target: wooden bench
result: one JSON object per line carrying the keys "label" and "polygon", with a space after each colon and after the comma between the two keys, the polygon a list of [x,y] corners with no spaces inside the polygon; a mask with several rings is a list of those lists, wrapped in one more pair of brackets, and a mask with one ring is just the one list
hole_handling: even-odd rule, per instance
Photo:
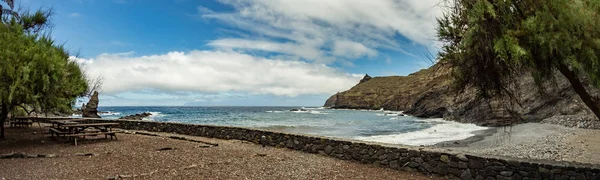
{"label": "wooden bench", "polygon": [[78,137],[82,137],[85,138],[85,136],[90,136],[105,135],[105,138],[109,138],[107,137],[110,136],[112,141],[113,137],[114,137],[115,140],[118,140],[116,135],[117,131],[111,131],[109,132],[86,132],[74,134],[67,134],[63,136],[66,137],[71,137],[74,139],[74,143],[76,147],[77,145],[77,141]]}
{"label": "wooden bench", "polygon": [[49,132],[53,138],[55,134],[58,138],[61,134],[62,135],[68,134],[68,132],[62,131],[58,129],[54,128],[49,128]]}

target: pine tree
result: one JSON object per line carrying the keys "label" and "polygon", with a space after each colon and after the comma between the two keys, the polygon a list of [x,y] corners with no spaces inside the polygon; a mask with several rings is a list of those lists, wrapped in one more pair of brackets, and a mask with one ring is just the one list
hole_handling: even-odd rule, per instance
{"label": "pine tree", "polygon": [[447,0],[448,10],[444,17],[438,19],[438,36],[443,45],[440,55],[441,59],[454,65],[457,85],[463,88],[468,85],[472,85],[478,88],[483,96],[504,95],[511,94],[509,86],[523,72],[531,72],[539,86],[544,81],[552,79],[554,72],[558,71],[567,78],[575,91],[595,115],[600,119],[600,110],[597,97],[592,97],[585,88],[586,82],[596,87],[600,87],[600,19],[597,14],[600,10],[600,1],[596,0]]}
{"label": "pine tree", "polygon": [[[42,32],[46,28],[51,11],[38,11],[34,13],[24,12],[16,16],[10,13],[3,13],[0,25],[0,122],[1,126],[0,139],[4,139],[4,124],[9,114],[15,110],[17,106],[38,109],[42,112],[68,112],[77,97],[85,95],[88,87],[86,78],[77,63],[69,60],[69,52],[55,42],[46,34]],[[11,8],[11,12],[13,7],[12,1],[4,0]]]}

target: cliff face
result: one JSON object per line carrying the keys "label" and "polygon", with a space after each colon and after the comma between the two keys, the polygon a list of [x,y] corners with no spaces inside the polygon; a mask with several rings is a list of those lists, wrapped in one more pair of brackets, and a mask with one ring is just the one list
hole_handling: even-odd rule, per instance
{"label": "cliff face", "polygon": [[[451,67],[446,64],[438,63],[431,67],[406,76],[373,77],[361,82],[347,91],[337,93],[329,98],[323,106],[335,108],[362,109],[379,109],[405,111],[405,113],[420,117],[435,117],[464,122],[475,123],[480,125],[497,126],[523,122],[536,122],[553,116],[574,115],[587,119],[595,118],[571,87],[565,78],[558,74],[555,82],[545,84],[543,89],[537,88],[531,75],[524,75],[518,79],[514,89],[516,102],[509,102],[506,97],[496,97],[488,99],[477,98],[475,88],[467,88],[460,93],[452,88]],[[598,90],[588,86],[593,95],[599,96]]]}

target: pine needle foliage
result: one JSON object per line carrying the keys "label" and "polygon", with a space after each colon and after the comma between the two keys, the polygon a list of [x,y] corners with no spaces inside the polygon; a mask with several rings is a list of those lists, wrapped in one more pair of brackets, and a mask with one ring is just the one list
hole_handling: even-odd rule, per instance
{"label": "pine needle foliage", "polygon": [[[3,15],[0,25],[0,124],[4,124],[7,116],[20,108],[31,108],[36,109],[37,113],[70,112],[75,99],[84,95],[88,87],[86,77],[77,63],[70,60],[68,51],[61,45],[52,40],[49,35],[41,32],[48,25],[48,17],[52,11],[42,11],[32,13],[24,12],[17,16]],[[0,139],[4,138],[4,126],[0,134]]]}
{"label": "pine needle foliage", "polygon": [[448,7],[445,15],[438,19],[438,38],[443,44],[440,58],[453,64],[456,83],[457,87],[476,86],[480,91],[481,95],[488,97],[499,95],[510,95],[510,84],[524,72],[531,72],[539,86],[541,82],[555,78],[554,72],[559,71],[567,78],[575,90],[590,109],[600,118],[600,112],[597,99],[589,95],[584,86],[587,82],[596,87],[600,87],[600,18],[598,14],[600,10],[600,1],[596,0],[449,0],[444,4]]}

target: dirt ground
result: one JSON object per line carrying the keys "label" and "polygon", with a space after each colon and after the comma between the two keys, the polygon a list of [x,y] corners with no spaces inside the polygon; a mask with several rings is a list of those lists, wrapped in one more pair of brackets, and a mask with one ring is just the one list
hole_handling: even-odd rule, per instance
{"label": "dirt ground", "polygon": [[31,155],[39,154],[50,155],[56,155],[56,157],[20,158],[0,159],[0,179],[144,179],[443,179],[442,177],[428,176],[415,172],[405,172],[317,155],[290,150],[271,147],[262,147],[258,145],[237,140],[225,140],[197,137],[192,139],[217,144],[218,146],[197,142],[167,138],[164,133],[158,136],[118,133],[118,140],[108,140],[103,137],[99,138],[80,141],[78,146],[74,146],[73,142],[64,140],[55,140],[41,133],[47,131],[36,126],[28,128],[7,128],[6,140],[0,142],[0,154],[19,153]]}

